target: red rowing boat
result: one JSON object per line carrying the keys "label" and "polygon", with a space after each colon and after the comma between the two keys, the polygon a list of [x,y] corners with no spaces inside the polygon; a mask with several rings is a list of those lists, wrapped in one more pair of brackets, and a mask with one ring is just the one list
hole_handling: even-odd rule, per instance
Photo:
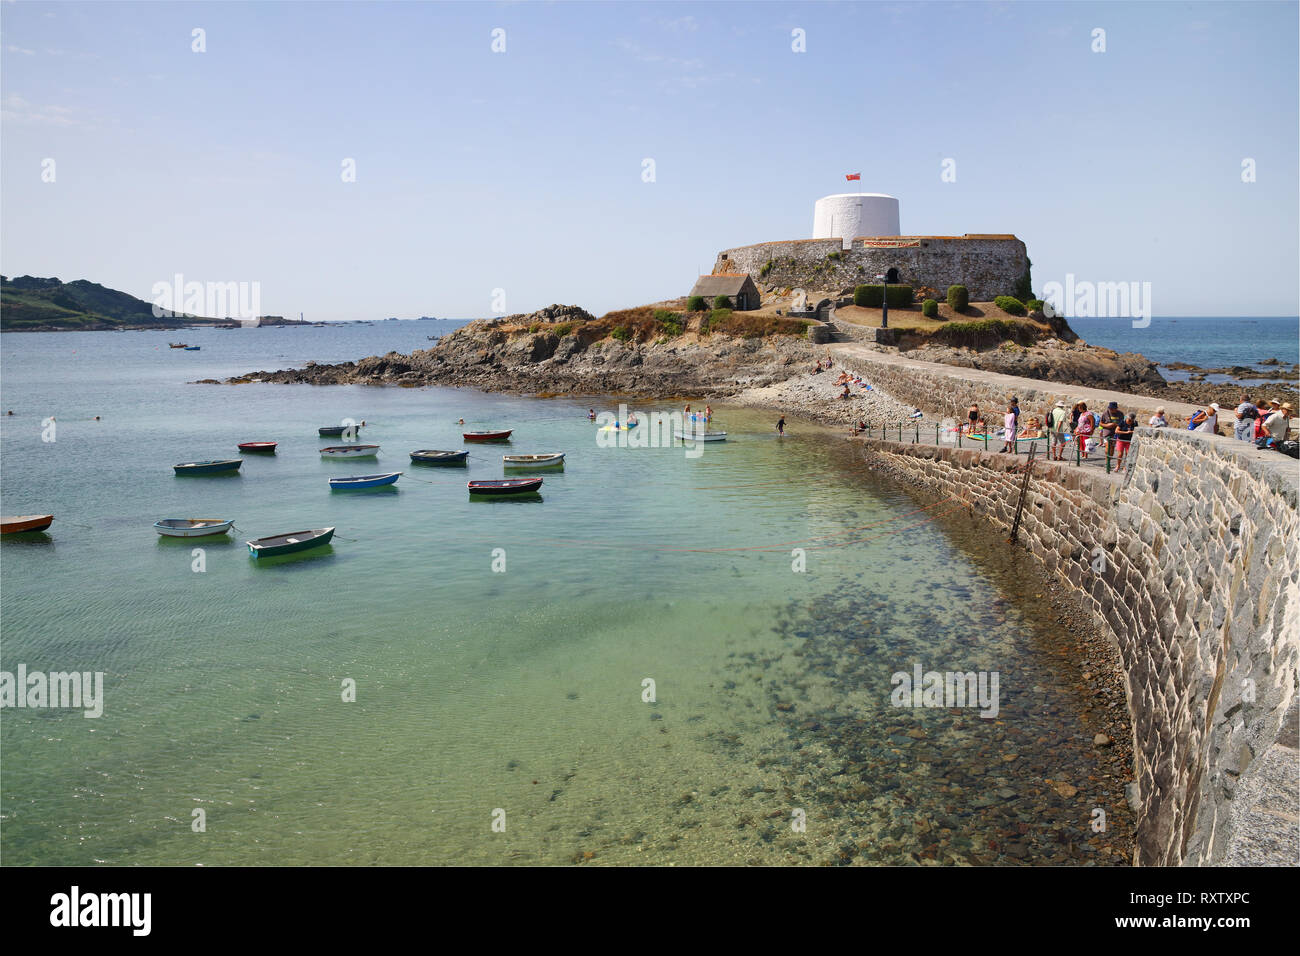
{"label": "red rowing boat", "polygon": [[6,534],[24,532],[44,531],[49,528],[53,520],[53,515],[29,515],[25,516],[10,516],[0,517],[0,534]]}
{"label": "red rowing boat", "polygon": [[245,452],[264,453],[274,453],[278,444],[279,443],[267,441],[256,441],[252,442],[243,442],[238,444],[238,449]]}
{"label": "red rowing boat", "polygon": [[476,431],[463,433],[463,440],[467,442],[491,442],[508,440],[512,434],[512,430],[506,430],[504,431]]}

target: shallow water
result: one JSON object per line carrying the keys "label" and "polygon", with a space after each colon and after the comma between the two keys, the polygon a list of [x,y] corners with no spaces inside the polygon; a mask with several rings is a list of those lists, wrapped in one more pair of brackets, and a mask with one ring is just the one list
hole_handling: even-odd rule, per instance
{"label": "shallow water", "polygon": [[[5,513],[54,512],[50,533],[6,538],[0,548],[3,669],[104,671],[104,716],[55,709],[3,711],[3,857],[6,864],[471,863],[622,863],[1035,862],[1100,859],[1083,802],[1117,799],[1103,782],[1069,802],[1044,789],[1044,778],[1100,778],[1080,716],[1088,707],[1041,602],[1016,591],[1005,550],[867,474],[849,445],[808,426],[776,439],[773,414],[719,407],[715,423],[732,437],[692,460],[680,448],[599,448],[583,401],[541,401],[452,389],[185,385],[186,380],[423,346],[424,326],[186,332],[202,353],[169,352],[166,333],[4,335],[4,408],[0,481]],[[891,673],[923,669],[1000,672],[1000,714],[891,707]],[[501,477],[504,452],[568,452],[565,470],[546,473],[540,500],[470,501],[465,480]],[[339,528],[329,548],[265,564],[249,559],[244,539],[327,524]],[[511,446],[472,446],[467,469],[411,466],[407,450],[461,447],[459,417],[471,428],[514,427]],[[315,428],[349,417],[367,420],[362,439],[383,445],[379,460],[322,462]],[[233,455],[238,440],[280,440],[275,457],[248,456],[235,477],[173,477],[173,462]],[[149,525],[160,517],[233,517],[240,534],[181,542],[158,539]],[[406,474],[392,490],[331,493],[327,477],[400,469]],[[43,419],[57,416],[56,441],[41,441]],[[206,810],[206,832],[193,832],[193,810]],[[344,702],[343,681],[355,681],[355,702]]]}

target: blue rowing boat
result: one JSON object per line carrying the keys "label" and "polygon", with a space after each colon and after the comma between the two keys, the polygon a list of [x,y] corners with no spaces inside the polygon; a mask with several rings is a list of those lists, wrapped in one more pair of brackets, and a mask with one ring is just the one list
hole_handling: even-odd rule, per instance
{"label": "blue rowing boat", "polygon": [[394,484],[403,472],[381,474],[328,479],[331,489],[342,490],[354,490],[380,487]]}

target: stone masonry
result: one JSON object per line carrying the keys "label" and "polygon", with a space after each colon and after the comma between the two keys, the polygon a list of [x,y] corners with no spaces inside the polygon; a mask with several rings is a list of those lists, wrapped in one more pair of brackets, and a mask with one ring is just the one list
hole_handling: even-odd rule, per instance
{"label": "stone masonry", "polygon": [[[902,284],[931,287],[942,297],[950,284],[966,284],[972,301],[990,301],[998,295],[1010,294],[1028,266],[1026,244],[1013,236],[970,235],[962,237],[891,237],[886,240],[855,238],[850,249],[844,250],[840,239],[800,240],[766,243],[723,250],[712,272],[748,272],[760,286],[770,285],[820,290],[840,290],[875,281],[875,276],[897,267]],[[885,241],[898,243],[898,247],[881,248],[867,244]]]}
{"label": "stone masonry", "polygon": [[[1111,634],[1121,655],[1133,731],[1138,807],[1136,865],[1214,864],[1228,860],[1297,863],[1296,833],[1275,835],[1272,847],[1255,839],[1234,799],[1271,788],[1273,803],[1296,811],[1296,766],[1289,769],[1290,789],[1278,791],[1276,759],[1294,759],[1294,746],[1278,746],[1300,673],[1300,469],[1294,460],[1229,438],[1177,430],[1142,428],[1134,447],[1133,467],[1127,476],[1110,476],[1043,460],[1035,464],[1018,541],[1074,590],[1082,603]],[[1025,458],[974,449],[868,440],[867,455],[887,472],[940,494],[955,496],[1005,530],[1011,527]],[[881,358],[872,382],[933,415],[952,415],[970,401],[968,390],[954,395],[952,377],[991,375],[917,362],[898,362],[889,381]],[[965,384],[1004,393],[1009,383],[1025,402],[1052,397],[1035,391],[1060,387],[993,374],[995,382]],[[1128,396],[1128,406],[1143,411],[1155,401]]]}

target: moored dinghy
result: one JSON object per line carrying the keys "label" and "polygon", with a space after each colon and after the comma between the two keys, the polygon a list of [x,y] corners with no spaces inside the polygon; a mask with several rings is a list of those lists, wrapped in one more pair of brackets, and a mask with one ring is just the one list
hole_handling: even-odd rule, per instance
{"label": "moored dinghy", "polygon": [[332,490],[355,490],[388,486],[394,484],[403,472],[381,474],[328,479]]}
{"label": "moored dinghy", "polygon": [[321,456],[328,458],[356,458],[375,457],[380,449],[380,445],[376,444],[357,444],[359,445],[328,446],[320,449]]}
{"label": "moored dinghy", "polygon": [[343,425],[322,427],[317,430],[320,437],[336,437],[341,436],[346,432],[355,435],[366,423],[363,421],[353,425]]}
{"label": "moored dinghy", "polygon": [[153,526],[159,535],[170,537],[197,537],[224,534],[233,526],[233,519],[186,519],[172,518],[159,520]]}
{"label": "moored dinghy", "polygon": [[276,556],[298,552],[325,545],[333,538],[335,527],[307,530],[260,538],[246,542],[251,555],[255,558]]}
{"label": "moored dinghy", "polygon": [[49,528],[53,520],[53,515],[27,515],[23,516],[8,516],[0,517],[0,534],[43,531]]}
{"label": "moored dinghy", "polygon": [[462,450],[456,451],[427,449],[413,451],[409,453],[412,462],[426,464],[465,464],[469,452]]}
{"label": "moored dinghy", "polygon": [[704,441],[708,442],[725,441],[727,437],[726,431],[707,431],[703,433],[698,433],[693,430],[685,430],[678,428],[674,430],[674,438],[685,441]]}
{"label": "moored dinghy", "polygon": [[524,479],[486,480],[471,481],[466,484],[471,495],[495,496],[525,494],[535,492],[540,488],[543,482],[543,478]]}
{"label": "moored dinghy", "polygon": [[238,471],[242,464],[242,459],[212,460],[183,463],[173,465],[176,475],[203,475]]}
{"label": "moored dinghy", "polygon": [[525,469],[555,467],[564,465],[565,453],[551,453],[543,454],[503,455],[503,463],[506,468]]}
{"label": "moored dinghy", "polygon": [[275,453],[278,443],[271,441],[252,441],[239,443],[238,447],[240,451],[248,453]]}
{"label": "moored dinghy", "polygon": [[503,431],[481,431],[465,432],[462,436],[464,441],[469,442],[499,442],[509,440],[513,430],[505,430]]}

